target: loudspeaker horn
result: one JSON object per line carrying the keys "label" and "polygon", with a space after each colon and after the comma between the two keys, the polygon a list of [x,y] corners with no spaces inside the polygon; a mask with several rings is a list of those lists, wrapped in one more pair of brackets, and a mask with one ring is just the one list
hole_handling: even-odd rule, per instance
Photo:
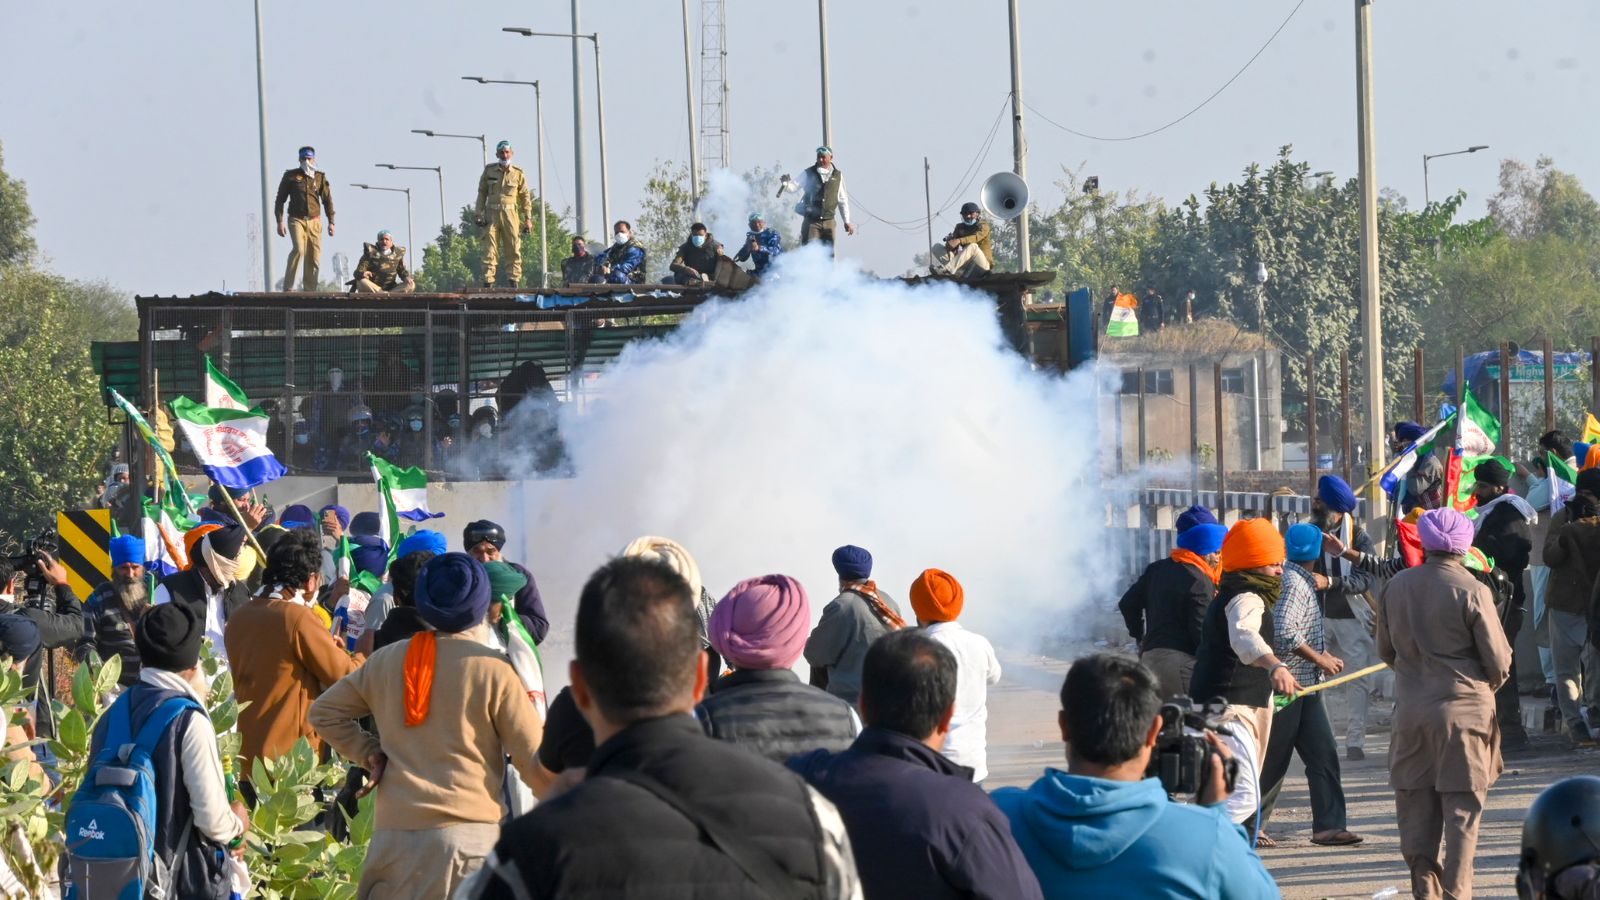
{"label": "loudspeaker horn", "polygon": [[991,216],[1001,220],[1011,220],[1021,216],[1029,200],[1029,190],[1025,180],[1011,172],[1000,172],[991,176],[985,181],[980,194],[980,203]]}

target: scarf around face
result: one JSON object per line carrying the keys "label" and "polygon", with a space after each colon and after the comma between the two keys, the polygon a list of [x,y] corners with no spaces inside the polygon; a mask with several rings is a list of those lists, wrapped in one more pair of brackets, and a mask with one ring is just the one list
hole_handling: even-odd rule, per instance
{"label": "scarf around face", "polygon": [[1209,577],[1214,584],[1219,583],[1222,576],[1219,568],[1211,566],[1204,557],[1184,548],[1175,548],[1171,553],[1169,558],[1176,562],[1197,568]]}
{"label": "scarf around face", "polygon": [[413,728],[424,723],[430,711],[431,695],[437,660],[437,633],[430,630],[413,635],[410,639],[403,668],[405,725]]}
{"label": "scarf around face", "polygon": [[1282,589],[1282,577],[1265,575],[1248,571],[1235,571],[1222,574],[1220,585],[1220,593],[1227,594],[1241,593],[1245,592],[1255,594],[1261,598],[1268,609],[1274,608],[1280,598]]}

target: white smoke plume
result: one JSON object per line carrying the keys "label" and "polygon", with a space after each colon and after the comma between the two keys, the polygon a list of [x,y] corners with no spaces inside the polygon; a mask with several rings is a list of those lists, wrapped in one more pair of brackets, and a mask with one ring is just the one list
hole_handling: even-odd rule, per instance
{"label": "white smoke plume", "polygon": [[965,622],[1003,644],[1030,650],[1043,637],[1072,633],[1091,601],[1109,591],[1093,375],[1039,373],[1003,343],[991,295],[944,284],[914,287],[869,277],[811,247],[784,255],[776,276],[738,299],[703,306],[667,339],[632,345],[597,380],[599,399],[580,412],[567,403],[561,426],[576,477],[525,483],[511,503],[523,513],[511,530],[541,584],[558,647],[569,638],[579,588],[590,572],[639,534],[676,538],[695,555],[708,589],[717,597],[741,579],[775,571],[798,577],[809,590],[814,620],[837,589],[829,555],[839,544],[857,543],[874,553],[876,581],[909,613],[908,586],[924,567],[945,568],[965,585]]}
{"label": "white smoke plume", "polygon": [[728,256],[735,255],[743,244],[748,228],[748,220],[751,213],[761,212],[766,215],[750,184],[741,176],[727,169],[718,169],[708,175],[705,195],[701,200],[698,210],[699,221],[707,225],[708,229],[723,245]]}

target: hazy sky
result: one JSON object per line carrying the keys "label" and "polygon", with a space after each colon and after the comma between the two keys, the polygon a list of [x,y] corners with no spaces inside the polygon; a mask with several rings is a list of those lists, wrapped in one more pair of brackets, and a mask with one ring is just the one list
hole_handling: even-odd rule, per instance
{"label": "hazy sky", "polygon": [[[0,0],[0,135],[8,172],[26,181],[46,264],[71,278],[104,279],[134,294],[175,294],[248,288],[261,267],[246,225],[260,210],[252,4],[248,2],[46,3]],[[464,83],[462,75],[544,80],[548,199],[556,209],[572,204],[571,42],[502,34],[501,25],[569,31],[569,3],[324,3],[271,0],[265,9],[271,186],[303,143],[314,144],[334,183],[340,233],[324,242],[324,271],[336,250],[352,254],[381,226],[405,234],[403,196],[350,189],[351,181],[413,188],[417,244],[436,233],[439,203],[432,173],[393,173],[373,168],[375,162],[445,166],[448,205],[470,203],[481,163],[474,143],[411,135],[413,127],[512,139],[533,174],[532,89]],[[1433,163],[1432,192],[1468,191],[1468,213],[1481,214],[1501,158],[1549,155],[1593,189],[1600,188],[1594,47],[1600,39],[1600,5],[1590,0],[1382,0],[1375,7],[1378,168],[1381,182],[1421,204],[1423,155],[1488,143],[1492,150]],[[975,179],[1011,166],[1009,124],[973,164],[1009,92],[1006,4],[1001,0],[836,0],[830,5],[834,147],[856,203],[861,235],[842,239],[841,253],[883,273],[899,274],[926,242],[921,226],[906,232],[870,219],[916,220],[923,212],[922,156],[931,158],[935,205]],[[1046,204],[1058,200],[1061,168],[1084,166],[1108,189],[1136,188],[1176,201],[1294,144],[1297,157],[1347,178],[1355,171],[1354,20],[1352,0],[1306,0],[1286,29],[1234,85],[1186,122],[1141,140],[1108,143],[1072,136],[1028,114],[1030,183]],[[1141,133],[1179,117],[1226,81],[1294,8],[1292,0],[1066,2],[1022,0],[1025,99],[1043,114],[1078,131],[1109,136]],[[612,217],[633,219],[645,177],[657,160],[686,160],[688,144],[679,4],[664,0],[585,3],[583,28],[600,31],[605,54]],[[820,135],[815,4],[807,0],[729,0],[727,22],[734,168],[780,163],[791,172],[806,166]],[[590,158],[595,155],[593,58],[584,50]],[[591,233],[599,230],[598,165],[590,162]],[[288,244],[274,240],[274,279]],[[955,218],[948,212],[935,223],[936,236]]]}

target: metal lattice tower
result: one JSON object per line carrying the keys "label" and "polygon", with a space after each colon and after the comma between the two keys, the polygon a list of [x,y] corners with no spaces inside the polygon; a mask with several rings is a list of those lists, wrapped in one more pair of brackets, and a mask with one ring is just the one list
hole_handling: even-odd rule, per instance
{"label": "metal lattice tower", "polygon": [[703,175],[731,165],[728,112],[727,51],[725,40],[725,0],[701,0],[700,133],[700,152]]}

